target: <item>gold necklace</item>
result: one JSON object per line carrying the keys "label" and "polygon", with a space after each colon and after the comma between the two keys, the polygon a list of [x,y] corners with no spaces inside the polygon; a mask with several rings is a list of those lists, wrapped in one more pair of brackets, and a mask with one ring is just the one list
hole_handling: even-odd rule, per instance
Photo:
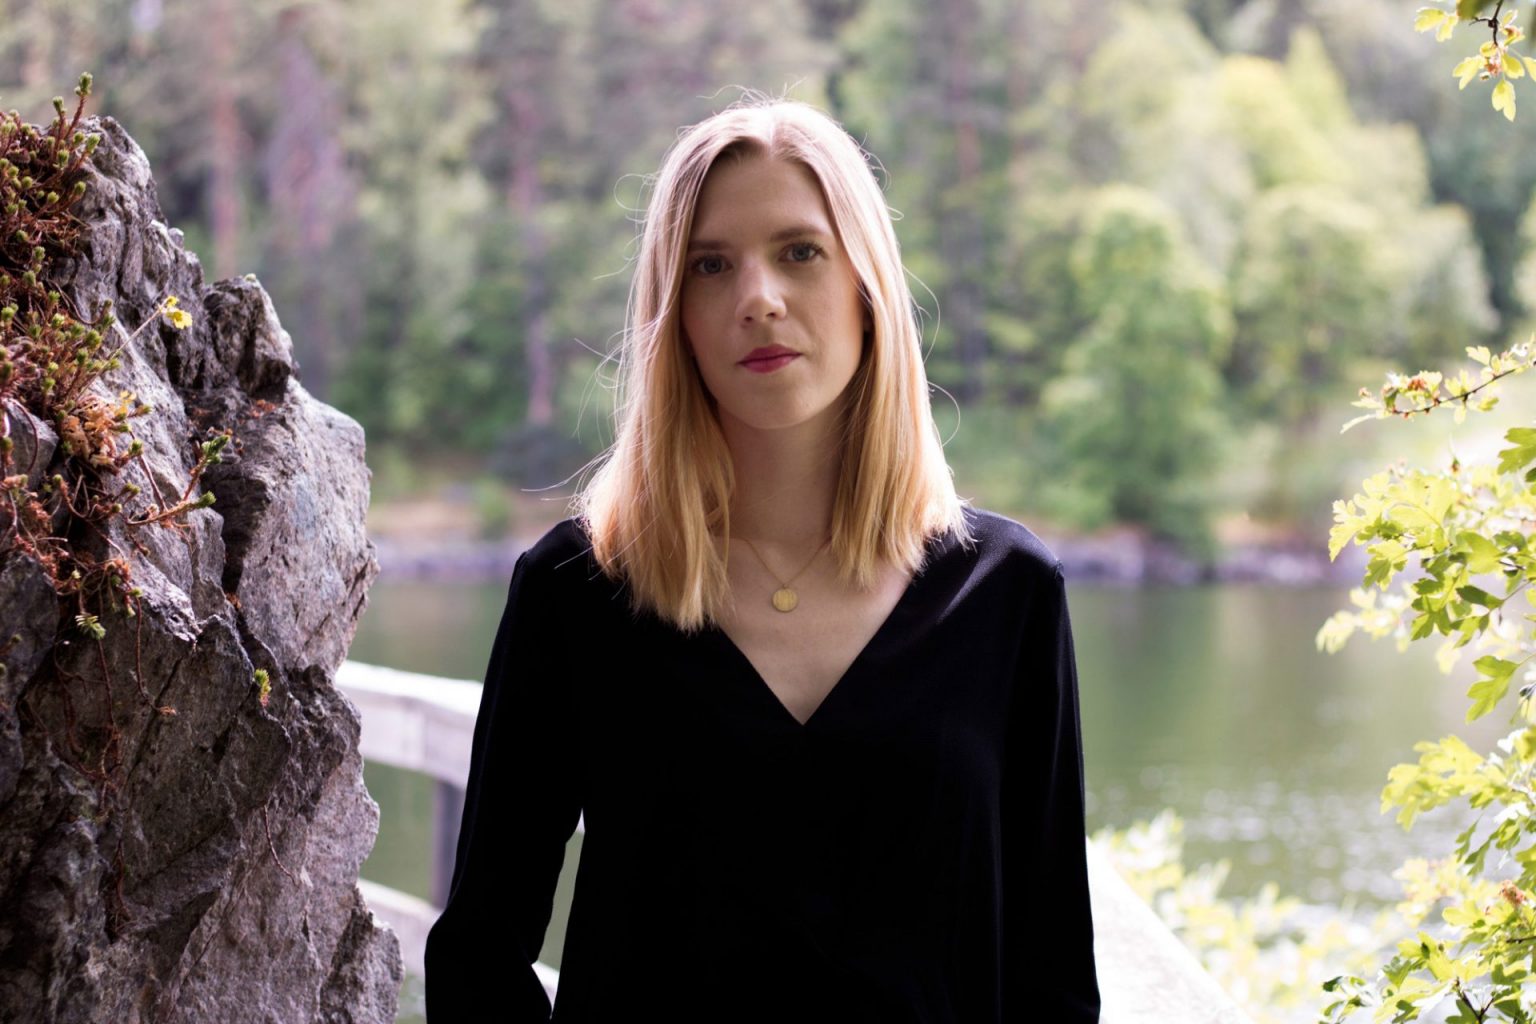
{"label": "gold necklace", "polygon": [[[778,612],[787,613],[792,611],[798,606],[798,596],[795,590],[790,586],[813,562],[830,541],[830,535],[799,571],[787,581],[780,581],[780,587],[772,594],[771,603]],[[746,543],[773,578],[777,580],[777,576],[752,542],[743,536],[742,540]]]}

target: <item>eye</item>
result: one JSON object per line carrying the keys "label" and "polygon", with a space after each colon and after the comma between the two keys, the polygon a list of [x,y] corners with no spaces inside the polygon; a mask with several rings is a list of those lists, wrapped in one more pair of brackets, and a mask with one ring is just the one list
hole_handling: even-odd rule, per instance
{"label": "eye", "polygon": [[792,262],[804,263],[809,262],[817,256],[823,254],[821,247],[811,242],[795,242],[787,250]]}
{"label": "eye", "polygon": [[689,266],[692,271],[700,276],[712,276],[724,270],[724,258],[716,254],[704,254],[694,259]]}

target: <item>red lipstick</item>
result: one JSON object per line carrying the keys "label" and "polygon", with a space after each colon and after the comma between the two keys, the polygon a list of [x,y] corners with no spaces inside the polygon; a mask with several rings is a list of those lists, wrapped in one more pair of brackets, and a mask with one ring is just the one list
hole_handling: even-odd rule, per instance
{"label": "red lipstick", "polygon": [[755,348],[739,364],[754,372],[765,373],[774,371],[786,365],[800,354],[796,351],[783,346],[772,345]]}

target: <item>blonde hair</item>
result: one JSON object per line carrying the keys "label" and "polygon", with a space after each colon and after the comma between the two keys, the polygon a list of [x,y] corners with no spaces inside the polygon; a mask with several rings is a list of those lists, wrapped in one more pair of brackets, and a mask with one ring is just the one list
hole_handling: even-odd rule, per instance
{"label": "blonde hair", "polygon": [[[705,386],[681,339],[679,301],[686,251],[699,193],[708,172],[723,153],[759,153],[803,164],[818,180],[841,245],[850,259],[873,326],[859,367],[847,388],[841,465],[834,503],[830,548],[840,582],[868,589],[880,558],[913,572],[921,568],[927,538],[953,528],[962,544],[973,541],[932,416],[917,313],[906,279],[889,210],[862,149],[834,120],[814,107],[795,101],[746,98],[683,131],[663,159],[647,209],[618,359],[619,387],[616,442],[571,505],[591,539],[594,558],[611,579],[627,579],[634,610],[649,609],[684,632],[715,622],[729,595],[726,557],[730,535],[729,506],[735,483],[731,457]],[[716,526],[725,540],[718,548],[712,535]]]}

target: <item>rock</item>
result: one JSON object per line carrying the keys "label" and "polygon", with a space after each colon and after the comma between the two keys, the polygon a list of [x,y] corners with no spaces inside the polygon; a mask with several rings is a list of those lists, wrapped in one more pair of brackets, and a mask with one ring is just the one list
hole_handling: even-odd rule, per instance
{"label": "rock", "polygon": [[[192,316],[191,328],[149,324],[121,351],[122,365],[91,388],[104,399],[129,390],[155,410],[129,421],[146,454],[124,472],[144,490],[131,511],[181,498],[207,431],[230,427],[235,438],[191,492],[214,491],[216,505],[184,514],[180,529],[113,527],[91,554],[123,556],[143,593],[137,617],[107,611],[101,644],[78,632],[54,634],[63,614],[44,565],[25,551],[0,552],[0,1020],[18,1023],[393,1022],[403,970],[397,939],[369,912],[356,876],[375,839],[379,811],[363,787],[356,711],[333,684],[379,568],[364,527],[370,479],[360,426],[303,390],[289,339],[261,285],[246,278],[205,285],[199,261],[163,222],[146,156],[116,121],[103,116],[81,126],[103,138],[87,166],[89,189],[73,212],[86,223],[82,251],[51,278],[86,318],[110,298],[118,321],[107,341],[118,346],[171,293]],[[20,463],[33,483],[60,463],[51,425],[8,405]],[[258,700],[257,668],[271,676],[268,705]]]}

